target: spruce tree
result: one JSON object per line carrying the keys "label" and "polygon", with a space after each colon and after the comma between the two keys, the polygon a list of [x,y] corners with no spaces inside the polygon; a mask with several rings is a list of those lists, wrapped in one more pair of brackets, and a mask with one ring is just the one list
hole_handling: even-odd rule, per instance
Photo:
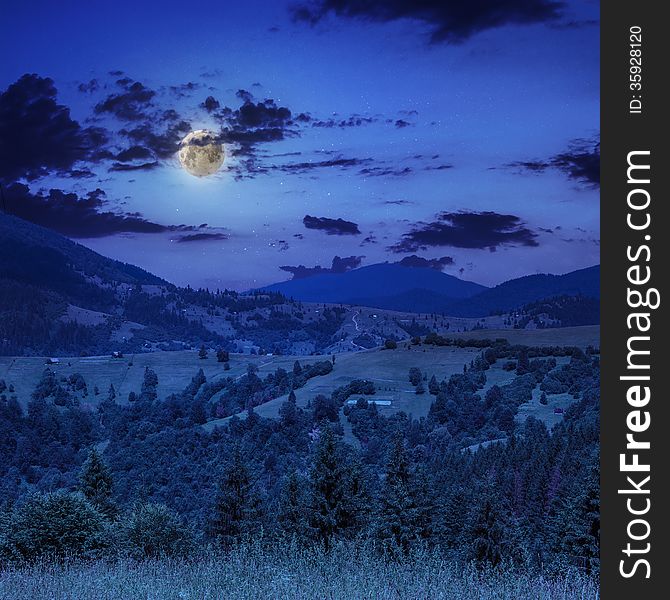
{"label": "spruce tree", "polygon": [[317,540],[323,544],[326,550],[330,548],[333,538],[346,535],[357,523],[362,510],[362,499],[364,495],[363,484],[359,468],[352,463],[352,457],[345,456],[331,427],[327,425],[321,429],[318,442],[314,454],[310,476],[311,496],[309,510],[310,525]]}
{"label": "spruce tree", "polygon": [[116,515],[118,510],[112,499],[112,492],[113,482],[110,470],[94,447],[89,453],[87,458],[81,468],[79,476],[79,489],[90,503],[104,516],[108,519],[113,519]]}
{"label": "spruce tree", "polygon": [[500,512],[491,499],[486,496],[482,501],[476,514],[471,533],[472,538],[471,551],[471,558],[481,565],[497,566],[504,556],[504,533],[503,524]]}
{"label": "spruce tree", "polygon": [[306,512],[306,507],[305,484],[294,469],[287,477],[281,490],[279,502],[279,508],[277,516],[277,523],[282,533],[287,536],[295,536],[298,541],[305,541],[309,531]]}
{"label": "spruce tree", "polygon": [[223,471],[223,475],[220,483],[218,496],[216,500],[212,525],[212,533],[224,547],[230,547],[245,537],[253,534],[258,523],[258,499],[253,489],[253,484],[250,471],[243,457],[240,447],[236,444],[232,449],[231,456]]}
{"label": "spruce tree", "polygon": [[404,440],[401,434],[397,434],[394,438],[386,467],[386,475],[379,499],[379,507],[376,517],[376,535],[386,546],[388,550],[405,554],[409,551],[412,544],[420,535],[420,518],[421,508],[417,496],[416,482],[411,471],[410,461],[404,445]]}

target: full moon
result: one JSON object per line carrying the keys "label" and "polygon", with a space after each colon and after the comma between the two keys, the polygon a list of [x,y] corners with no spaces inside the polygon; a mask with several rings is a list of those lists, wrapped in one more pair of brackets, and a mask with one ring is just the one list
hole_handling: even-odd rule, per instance
{"label": "full moon", "polygon": [[198,177],[204,177],[216,173],[224,162],[225,154],[222,144],[217,141],[215,134],[206,130],[197,130],[190,133],[181,141],[178,153],[179,160],[184,169],[191,174]]}

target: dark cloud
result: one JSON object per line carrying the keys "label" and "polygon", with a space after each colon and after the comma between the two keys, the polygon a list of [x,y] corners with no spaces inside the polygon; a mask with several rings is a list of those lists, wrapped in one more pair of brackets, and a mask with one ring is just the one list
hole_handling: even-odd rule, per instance
{"label": "dark cloud", "polygon": [[388,249],[398,253],[414,252],[430,248],[443,246],[473,249],[487,249],[494,251],[500,246],[506,245],[535,247],[539,245],[536,240],[537,234],[527,228],[518,216],[501,214],[494,212],[445,212],[438,215],[436,221],[429,223],[419,223],[397,243]]}
{"label": "dark cloud", "polygon": [[468,2],[461,0],[417,0],[413,1],[401,0],[315,0],[299,4],[292,9],[294,20],[315,25],[331,13],[338,17],[383,23],[403,19],[418,21],[427,25],[433,43],[459,43],[482,31],[510,24],[552,23],[560,18],[564,2],[556,0],[480,0]]}
{"label": "dark cloud", "polygon": [[403,128],[407,127],[411,125],[411,123],[403,119],[397,119],[395,122],[395,127],[398,128]]}
{"label": "dark cloud", "polygon": [[414,203],[410,201],[404,199],[400,199],[398,200],[386,200],[382,202],[382,204],[387,205],[409,205]]}
{"label": "dark cloud", "polygon": [[209,113],[210,113],[220,108],[220,104],[218,100],[217,100],[212,96],[208,96],[200,105],[200,107],[205,109]]}
{"label": "dark cloud", "polygon": [[411,167],[383,167],[379,166],[377,167],[367,167],[359,171],[359,174],[366,176],[397,177],[406,176],[412,174],[413,170]]}
{"label": "dark cloud", "polygon": [[123,121],[137,121],[146,118],[148,109],[152,106],[152,101],[156,95],[155,91],[148,88],[140,82],[134,82],[128,78],[125,78],[116,82],[124,88],[124,92],[110,95],[104,100],[98,103],[94,108],[95,114],[101,114],[108,113]]}
{"label": "dark cloud", "polygon": [[109,172],[145,171],[152,170],[159,166],[159,163],[156,161],[147,162],[131,164],[118,162],[114,162],[108,169]]}
{"label": "dark cloud", "polygon": [[99,83],[97,79],[92,79],[87,82],[83,82],[78,85],[78,90],[83,93],[92,93],[98,90],[100,87]]}
{"label": "dark cloud", "polygon": [[568,175],[570,178],[590,186],[597,187],[600,185],[600,147],[599,142],[595,143],[591,141],[582,140],[575,141],[567,151],[552,157],[551,162],[552,166],[558,168]]}
{"label": "dark cloud", "polygon": [[231,151],[234,156],[245,157],[246,162],[240,162],[239,175],[252,176],[265,172],[260,170],[257,164],[257,148],[259,144],[275,142],[299,135],[296,123],[289,108],[280,106],[272,99],[266,99],[262,101],[256,101],[251,93],[246,90],[240,89],[236,94],[243,102],[239,108],[233,109],[229,107],[215,108],[216,100],[212,97],[213,102],[208,98],[201,106],[215,117],[221,124],[219,138],[222,143],[231,144],[237,146]]}
{"label": "dark cloud", "polygon": [[52,172],[70,170],[78,161],[95,161],[100,159],[100,148],[108,141],[104,130],[92,127],[84,128],[76,121],[71,118],[69,108],[56,102],[57,91],[52,80],[27,73],[0,94],[0,180],[14,180],[22,178],[33,180]]}
{"label": "dark cloud", "polygon": [[294,266],[279,266],[281,270],[291,273],[293,275],[292,279],[302,279],[316,275],[331,273],[343,273],[359,267],[365,257],[363,256],[352,256],[342,258],[336,255],[332,261],[331,268],[325,268],[320,266],[310,267],[305,267],[304,265]]}
{"label": "dark cloud", "polygon": [[129,233],[160,233],[170,231],[192,231],[193,227],[181,225],[175,226],[168,226],[152,222],[144,218],[138,213],[117,213],[106,210],[105,193],[98,188],[83,197],[57,189],[52,189],[48,192],[32,193],[26,184],[13,184],[8,187],[5,193],[7,212],[16,216],[75,238],[83,238],[102,237],[124,232]]}
{"label": "dark cloud", "polygon": [[323,231],[330,235],[358,235],[361,233],[356,223],[339,218],[335,219],[324,217],[317,217],[306,215],[303,219],[304,226],[308,229],[314,229]]}
{"label": "dark cloud", "polygon": [[129,139],[134,145],[138,145],[147,148],[152,152],[154,156],[160,159],[165,159],[171,157],[178,150],[179,144],[185,135],[191,131],[191,127],[188,122],[182,120],[169,123],[165,129],[157,129],[155,123],[151,122],[146,122],[131,129],[123,129],[119,132]]}
{"label": "dark cloud", "polygon": [[452,257],[446,256],[439,258],[428,259],[414,255],[407,256],[395,263],[401,266],[407,267],[426,268],[430,268],[441,271],[447,266],[453,265],[454,261]]}
{"label": "dark cloud", "polygon": [[179,85],[174,85],[169,87],[170,92],[180,98],[186,97],[196,90],[201,87],[200,84],[193,82],[189,82]]}
{"label": "dark cloud", "polygon": [[85,179],[92,178],[96,176],[93,172],[86,168],[80,169],[71,169],[65,172],[58,174],[68,178],[77,179]]}
{"label": "dark cloud", "polygon": [[446,170],[454,168],[453,165],[449,164],[441,164],[437,165],[428,165],[424,167],[424,170],[436,170],[434,171]]}
{"label": "dark cloud", "polygon": [[130,162],[134,160],[142,160],[147,159],[152,157],[152,153],[149,149],[142,146],[135,145],[118,153],[115,157],[116,160],[123,162]]}
{"label": "dark cloud", "polygon": [[519,161],[508,163],[506,167],[515,168],[534,173],[542,173],[549,169],[558,169],[572,179],[590,187],[600,187],[600,145],[598,140],[587,140],[579,139],[572,142],[566,151],[555,155],[545,160],[537,160]]}
{"label": "dark cloud", "polygon": [[184,243],[206,241],[226,240],[230,238],[227,234],[215,232],[216,233],[207,233],[201,232],[197,233],[183,235],[179,236],[176,241],[179,243]]}
{"label": "dark cloud", "polygon": [[376,122],[378,118],[359,115],[353,115],[346,118],[331,118],[323,120],[312,120],[312,127],[323,128],[345,128],[358,127]]}
{"label": "dark cloud", "polygon": [[344,168],[358,167],[371,161],[372,159],[349,158],[339,157],[337,158],[321,161],[311,161],[307,162],[291,163],[283,165],[273,165],[270,169],[294,173],[305,173],[315,169],[330,168]]}

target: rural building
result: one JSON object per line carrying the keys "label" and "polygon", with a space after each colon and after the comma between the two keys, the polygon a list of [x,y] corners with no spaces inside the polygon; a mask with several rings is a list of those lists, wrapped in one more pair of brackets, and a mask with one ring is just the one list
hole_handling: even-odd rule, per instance
{"label": "rural building", "polygon": [[[392,401],[385,399],[366,399],[368,404],[374,404],[378,406],[391,406]],[[357,404],[358,399],[351,399],[347,400],[347,404],[352,406]]]}

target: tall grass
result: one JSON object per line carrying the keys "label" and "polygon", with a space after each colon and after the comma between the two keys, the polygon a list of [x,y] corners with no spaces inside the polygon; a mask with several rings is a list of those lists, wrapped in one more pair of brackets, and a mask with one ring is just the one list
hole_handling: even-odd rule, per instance
{"label": "tall grass", "polygon": [[181,600],[240,599],[317,600],[396,599],[424,600],[451,599],[457,600],[530,599],[537,600],[598,599],[597,581],[578,574],[572,574],[553,579],[502,570],[486,572],[449,563],[435,554],[418,552],[403,561],[390,561],[343,543],[326,554],[318,550],[289,547],[266,549],[257,546],[244,546],[225,554],[214,553],[187,561],[165,559],[143,562],[117,561],[73,562],[68,564],[44,563],[0,570],[0,599],[5,600]]}

